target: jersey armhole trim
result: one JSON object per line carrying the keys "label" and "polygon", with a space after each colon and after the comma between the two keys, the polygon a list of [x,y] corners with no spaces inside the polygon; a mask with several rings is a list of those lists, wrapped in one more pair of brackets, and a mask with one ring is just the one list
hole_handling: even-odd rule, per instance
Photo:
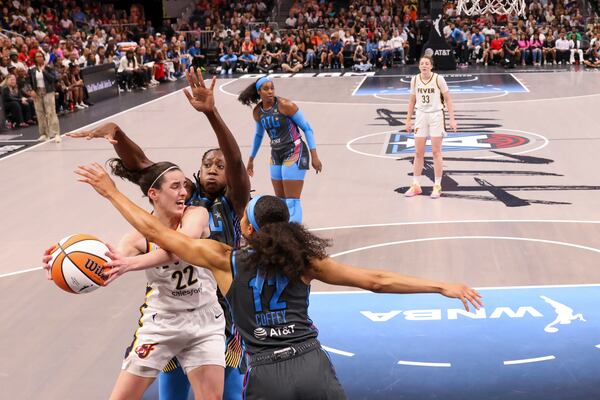
{"label": "jersey armhole trim", "polygon": [[237,274],[237,270],[235,261],[235,257],[237,252],[237,250],[233,250],[230,257],[231,269],[232,276],[234,279]]}

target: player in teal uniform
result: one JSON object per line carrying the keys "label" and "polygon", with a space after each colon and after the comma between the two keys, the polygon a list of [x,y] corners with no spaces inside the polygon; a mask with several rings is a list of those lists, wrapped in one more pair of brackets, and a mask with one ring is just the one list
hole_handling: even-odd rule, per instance
{"label": "player in teal uniform", "polygon": [[247,248],[237,250],[217,241],[190,238],[164,226],[156,218],[137,206],[117,189],[114,183],[100,165],[94,164],[77,169],[80,180],[89,184],[101,195],[108,199],[127,221],[150,240],[189,263],[206,267],[211,270],[232,311],[234,320],[244,340],[249,364],[244,384],[244,398],[289,400],[304,399],[344,399],[345,395],[332,367],[317,338],[318,332],[308,315],[310,282],[315,279],[334,285],[351,286],[382,293],[439,293],[448,297],[460,299],[468,312],[470,302],[477,310],[482,304],[480,293],[463,284],[451,284],[426,280],[381,270],[357,268],[338,262],[326,255],[327,241],[312,234],[300,224],[289,222],[289,212],[285,204],[275,196],[259,196],[248,203],[241,221],[242,234],[249,244]]}
{"label": "player in teal uniform", "polygon": [[[254,171],[254,161],[262,142],[265,131],[269,134],[271,150],[271,158],[270,173],[275,195],[284,200],[290,212],[291,221],[302,222],[302,209],[300,199],[306,172],[309,168],[309,161],[312,157],[312,165],[318,174],[322,169],[322,164],[318,156],[312,128],[294,103],[281,97],[276,97],[273,81],[268,77],[263,77],[250,85],[239,95],[238,100],[245,105],[257,104],[253,110],[253,115],[256,125],[253,143],[247,166],[248,174],[253,177]],[[301,136],[300,129],[304,132],[306,139],[306,144]]]}

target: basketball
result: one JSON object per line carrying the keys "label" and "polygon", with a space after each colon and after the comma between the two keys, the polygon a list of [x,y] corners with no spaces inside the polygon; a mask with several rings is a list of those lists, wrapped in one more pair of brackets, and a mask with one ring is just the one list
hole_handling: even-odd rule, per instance
{"label": "basketball", "polygon": [[111,260],[104,254],[109,250],[106,245],[93,235],[83,234],[75,234],[62,239],[56,245],[51,254],[52,258],[50,262],[52,279],[58,287],[67,292],[76,294],[89,293],[104,285],[105,280],[104,269],[105,263]]}

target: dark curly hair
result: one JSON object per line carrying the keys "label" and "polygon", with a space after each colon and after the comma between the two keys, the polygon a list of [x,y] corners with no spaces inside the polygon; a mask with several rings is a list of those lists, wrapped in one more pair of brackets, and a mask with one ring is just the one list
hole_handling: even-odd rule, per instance
{"label": "dark curly hair", "polygon": [[150,188],[159,188],[162,184],[164,180],[164,175],[157,180],[155,179],[170,167],[173,170],[181,170],[176,164],[169,162],[161,162],[155,163],[141,170],[131,170],[126,168],[123,162],[120,158],[112,158],[107,161],[107,164],[113,175],[120,177],[138,185],[146,197]]}
{"label": "dark curly hair", "polygon": [[254,209],[255,219],[260,229],[247,239],[253,251],[249,253],[249,260],[252,265],[262,268],[269,275],[273,275],[279,271],[291,280],[297,280],[306,272],[311,269],[311,260],[327,258],[326,248],[330,246],[330,240],[320,238],[310,232],[301,224],[288,222],[289,218],[289,212],[285,203],[276,196],[264,196],[257,201]]}
{"label": "dark curly hair", "polygon": [[249,85],[239,94],[238,99],[243,105],[251,106],[251,105],[259,103],[261,98],[256,87],[258,80]]}

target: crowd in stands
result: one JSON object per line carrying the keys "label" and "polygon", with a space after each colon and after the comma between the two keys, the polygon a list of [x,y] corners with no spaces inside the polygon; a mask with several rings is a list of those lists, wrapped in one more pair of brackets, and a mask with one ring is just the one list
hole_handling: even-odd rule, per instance
{"label": "crowd in stands", "polygon": [[51,0],[33,1],[14,0],[3,3],[0,19],[0,86],[5,113],[7,118],[6,125],[11,128],[26,127],[37,122],[33,104],[34,93],[31,75],[27,72],[33,67],[36,54],[41,52],[45,61],[45,69],[55,75],[56,111],[59,115],[85,109],[91,105],[85,84],[85,69],[96,65],[114,64],[119,88],[124,92],[140,90],[182,77],[186,68],[190,65],[202,66],[206,56],[198,43],[189,42],[185,35],[175,32],[195,29],[218,31],[221,27],[244,26],[253,21],[265,18],[270,11],[263,0],[247,0],[235,3],[217,0],[203,0],[199,2],[190,22],[177,26],[170,20],[165,20],[162,26],[156,27],[144,19],[144,7],[136,3],[127,10],[118,10],[118,3],[111,4],[98,1],[76,0]]}
{"label": "crowd in stands", "polygon": [[[197,51],[205,56],[202,65],[216,66],[215,71],[223,75],[238,72],[297,72],[303,69],[353,68],[357,70],[386,69],[393,66],[414,63],[422,52],[428,40],[432,25],[429,15],[419,20],[416,0],[351,0],[346,7],[337,7],[334,1],[298,0],[291,8],[283,26],[261,25],[241,11],[231,14],[231,18],[215,22],[211,15],[199,14],[189,22],[203,29],[209,27],[215,31],[211,40]],[[457,63],[461,68],[470,64],[500,64],[508,68],[518,65],[567,64],[584,64],[589,67],[598,67],[598,52],[600,48],[600,25],[595,17],[585,20],[576,0],[532,0],[527,2],[526,16],[485,14],[468,17],[456,15],[456,2],[446,2],[444,6],[444,36],[453,48]]]}
{"label": "crowd in stands", "polygon": [[[14,0],[4,4],[0,24],[5,33],[0,39],[0,77],[5,108],[12,126],[23,127],[36,122],[31,102],[31,83],[27,71],[33,64],[36,53],[42,52],[48,66],[58,77],[56,107],[59,114],[85,109],[90,105],[81,70],[91,66],[114,63],[121,91],[140,90],[182,77],[189,65],[224,75],[249,72],[298,72],[305,69],[351,68],[363,71],[415,63],[428,41],[433,22],[428,15],[418,18],[418,0],[352,0],[348,2],[324,0],[296,0],[281,26],[269,21],[275,2],[271,0],[198,0],[189,20],[174,26],[169,19],[157,28],[145,20],[143,7],[135,4],[127,11],[118,9],[112,4],[82,0],[58,0],[28,1]],[[457,15],[455,1],[444,2],[444,35],[453,48],[459,66],[480,63],[484,65],[496,63],[509,67],[521,64],[584,64],[589,68],[599,67],[600,25],[596,17],[584,18],[576,0],[528,0],[526,17],[488,14],[468,17]]]}

